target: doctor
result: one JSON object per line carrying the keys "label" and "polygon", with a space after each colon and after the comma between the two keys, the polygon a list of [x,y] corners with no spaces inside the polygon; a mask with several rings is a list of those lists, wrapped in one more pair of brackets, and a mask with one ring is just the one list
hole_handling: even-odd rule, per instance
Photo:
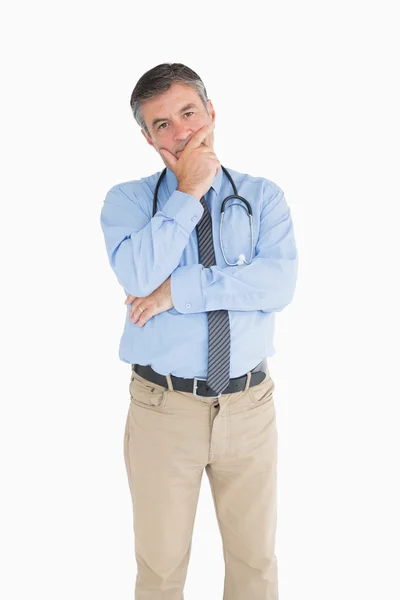
{"label": "doctor", "polygon": [[[273,341],[275,315],[292,301],[296,284],[298,259],[290,210],[281,187],[264,177],[245,174],[222,166],[214,150],[215,111],[202,80],[191,68],[179,63],[163,63],[142,74],[131,95],[131,109],[145,139],[161,157],[166,169],[162,179],[162,172],[114,185],[107,193],[101,211],[101,224],[110,265],[125,292],[126,318],[119,349],[119,359],[131,365],[128,412],[124,431],[124,456],[133,509],[137,571],[135,600],[182,600],[190,554],[193,529],[203,470],[208,474],[223,544],[225,567],[224,600],[278,600],[278,569],[275,555],[277,444],[273,381],[266,358],[275,354]],[[250,207],[254,237],[249,228],[249,214],[244,205],[233,198],[227,200],[221,225],[223,201],[233,194],[232,183]],[[239,127],[243,117],[233,124],[232,139],[234,143],[234,127]]]}

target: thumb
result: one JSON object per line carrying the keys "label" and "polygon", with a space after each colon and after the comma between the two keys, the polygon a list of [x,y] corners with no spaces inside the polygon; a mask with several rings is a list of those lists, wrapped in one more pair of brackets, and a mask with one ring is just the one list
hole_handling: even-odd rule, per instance
{"label": "thumb", "polygon": [[173,171],[174,168],[176,164],[177,160],[173,154],[166,149],[165,150],[164,148],[159,150],[159,152],[164,162],[169,169]]}

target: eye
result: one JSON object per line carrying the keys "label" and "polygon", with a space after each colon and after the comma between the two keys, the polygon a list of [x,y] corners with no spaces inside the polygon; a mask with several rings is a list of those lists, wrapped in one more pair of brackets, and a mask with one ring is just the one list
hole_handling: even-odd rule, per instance
{"label": "eye", "polygon": [[[158,129],[158,130],[166,128],[163,126],[168,124],[167,123],[163,123],[159,125],[157,129]],[[184,114],[185,118],[187,115],[192,115],[195,113],[192,111],[190,112],[188,112]]]}

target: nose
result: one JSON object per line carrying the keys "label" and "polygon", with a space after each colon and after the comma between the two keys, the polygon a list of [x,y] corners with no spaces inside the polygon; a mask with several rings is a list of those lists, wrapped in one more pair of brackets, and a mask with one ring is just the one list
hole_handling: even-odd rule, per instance
{"label": "nose", "polygon": [[187,141],[190,136],[190,130],[188,126],[184,123],[179,123],[174,126],[174,139],[177,141]]}

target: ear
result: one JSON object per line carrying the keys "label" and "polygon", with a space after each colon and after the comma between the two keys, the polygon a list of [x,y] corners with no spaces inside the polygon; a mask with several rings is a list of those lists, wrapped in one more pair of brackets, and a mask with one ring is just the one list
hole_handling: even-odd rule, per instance
{"label": "ear", "polygon": [[150,137],[149,137],[143,129],[141,129],[141,132],[145,138],[149,145],[153,146],[154,148],[154,144]]}
{"label": "ear", "polygon": [[215,120],[215,116],[216,116],[214,108],[210,99],[207,100],[210,115],[211,115],[213,123]]}

